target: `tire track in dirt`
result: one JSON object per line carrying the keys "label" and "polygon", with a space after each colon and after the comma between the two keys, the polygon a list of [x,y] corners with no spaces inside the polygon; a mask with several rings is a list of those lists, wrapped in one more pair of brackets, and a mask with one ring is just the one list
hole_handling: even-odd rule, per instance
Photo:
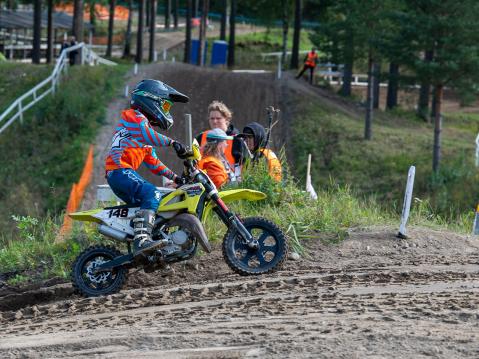
{"label": "tire track in dirt", "polygon": [[[387,329],[393,322],[395,334],[399,340],[401,332],[411,336],[410,322],[415,321],[414,332],[421,333],[431,330],[431,321],[435,328],[449,328],[441,331],[441,336],[459,344],[468,335],[461,332],[467,328],[472,329],[478,319],[479,291],[478,282],[458,280],[446,274],[441,277],[448,282],[448,289],[430,282],[422,286],[409,276],[407,280],[399,273],[390,277],[387,283],[376,282],[368,273],[362,276],[308,275],[249,281],[225,285],[221,283],[178,288],[163,292],[159,290],[136,291],[98,299],[73,301],[53,308],[46,321],[37,318],[38,322],[30,319],[22,325],[6,326],[2,323],[1,329],[7,340],[0,343],[0,354],[7,356],[15,353],[15,349],[38,350],[41,346],[42,354],[66,355],[71,351],[87,351],[91,348],[107,347],[112,355],[120,350],[141,347],[142,342],[150,349],[171,350],[181,344],[181,348],[198,347],[214,338],[219,346],[243,346],[260,349],[269,355],[291,353],[291,349],[297,349],[299,338],[310,355],[316,352],[320,337],[330,339],[339,331],[350,333],[368,333],[368,337],[381,334],[380,328]],[[116,313],[91,314],[81,302],[96,306],[116,308]],[[76,332],[79,337],[70,338],[55,334]],[[150,307],[142,306],[145,302],[156,303]],[[146,335],[139,334],[144,330],[148,331]],[[122,300],[130,304],[122,306]],[[17,322],[28,319],[17,318]],[[26,341],[17,341],[19,337]],[[347,318],[348,324],[343,323]]]}

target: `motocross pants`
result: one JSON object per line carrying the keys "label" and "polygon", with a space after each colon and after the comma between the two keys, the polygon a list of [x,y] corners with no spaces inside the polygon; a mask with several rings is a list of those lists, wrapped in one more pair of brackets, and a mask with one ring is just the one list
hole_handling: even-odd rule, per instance
{"label": "motocross pants", "polygon": [[117,196],[127,204],[130,205],[140,206],[141,209],[157,211],[161,198],[161,194],[154,185],[143,179],[135,170],[128,168],[119,169],[108,171],[106,177],[107,181],[115,195]]}

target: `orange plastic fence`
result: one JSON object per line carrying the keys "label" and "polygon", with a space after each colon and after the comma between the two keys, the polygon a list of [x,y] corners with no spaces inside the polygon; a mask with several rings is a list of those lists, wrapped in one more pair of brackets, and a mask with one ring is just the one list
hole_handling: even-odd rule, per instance
{"label": "orange plastic fence", "polygon": [[72,219],[68,215],[68,213],[75,212],[78,208],[83,198],[86,187],[88,186],[91,180],[93,169],[93,145],[90,145],[89,151],[84,166],[81,176],[78,182],[73,184],[71,190],[69,199],[67,203],[63,224],[60,230],[60,234],[57,238],[57,242],[63,240],[64,236],[70,232],[72,228]]}
{"label": "orange plastic fence", "polygon": [[[95,4],[94,7],[95,15],[98,19],[103,20],[109,20],[109,7],[103,6],[99,4]],[[129,12],[128,8],[120,5],[116,5],[115,8],[115,13],[114,20],[127,20],[128,18]],[[69,3],[62,3],[55,6],[55,12],[65,12],[73,16],[74,9],[73,4]],[[88,4],[84,4],[84,21],[90,21],[90,10]]]}

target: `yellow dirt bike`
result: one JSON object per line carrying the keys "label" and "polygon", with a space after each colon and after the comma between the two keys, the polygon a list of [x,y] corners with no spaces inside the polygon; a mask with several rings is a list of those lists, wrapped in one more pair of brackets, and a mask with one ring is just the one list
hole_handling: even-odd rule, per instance
{"label": "yellow dirt bike", "polygon": [[128,253],[121,253],[116,247],[100,245],[92,246],[80,253],[73,265],[71,279],[76,291],[85,296],[108,295],[119,291],[126,281],[129,268],[143,268],[146,273],[164,268],[171,263],[183,261],[191,258],[197,253],[198,243],[206,253],[211,253],[211,247],[202,224],[213,211],[229,229],[223,239],[222,249],[225,261],[233,271],[241,275],[256,275],[269,273],[279,268],[287,257],[287,243],[284,235],[279,227],[267,219],[260,217],[241,218],[227,208],[226,203],[241,200],[257,201],[267,197],[264,193],[248,189],[235,189],[218,192],[208,175],[197,167],[197,162],[201,157],[198,143],[195,141],[184,159],[184,176],[188,179],[188,183],[176,189],[160,188],[162,196],[152,234],[152,239],[161,241],[161,245],[147,253],[134,257],[131,248],[134,235],[132,221],[140,207],[122,205],[73,213],[69,216],[76,220],[97,223],[99,232],[108,237],[126,244]]}

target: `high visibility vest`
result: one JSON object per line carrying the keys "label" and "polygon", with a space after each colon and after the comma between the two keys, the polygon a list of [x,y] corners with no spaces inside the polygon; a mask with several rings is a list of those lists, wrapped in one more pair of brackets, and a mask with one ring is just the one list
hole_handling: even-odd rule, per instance
{"label": "high visibility vest", "polygon": [[219,188],[228,181],[233,182],[234,180],[234,175],[232,174],[230,169],[226,168],[221,160],[213,156],[208,156],[201,159],[198,164],[199,168],[205,171],[213,182],[217,188]]}
{"label": "high visibility vest", "polygon": [[310,67],[314,67],[316,66],[316,62],[318,58],[318,54],[315,52],[310,52],[307,54],[307,58],[305,62],[305,65]]}
{"label": "high visibility vest", "polygon": [[[227,146],[225,149],[224,153],[225,157],[230,165],[231,165],[231,169],[235,167],[235,159],[232,152],[233,148],[233,140],[226,140]],[[207,135],[210,130],[208,130],[203,132],[201,137],[200,146],[201,148],[207,141]]]}
{"label": "high visibility vest", "polygon": [[281,164],[279,160],[273,151],[269,149],[263,148],[259,150],[263,155],[267,161],[268,165],[268,170],[269,174],[272,178],[278,182],[280,182],[282,178],[282,169]]}

